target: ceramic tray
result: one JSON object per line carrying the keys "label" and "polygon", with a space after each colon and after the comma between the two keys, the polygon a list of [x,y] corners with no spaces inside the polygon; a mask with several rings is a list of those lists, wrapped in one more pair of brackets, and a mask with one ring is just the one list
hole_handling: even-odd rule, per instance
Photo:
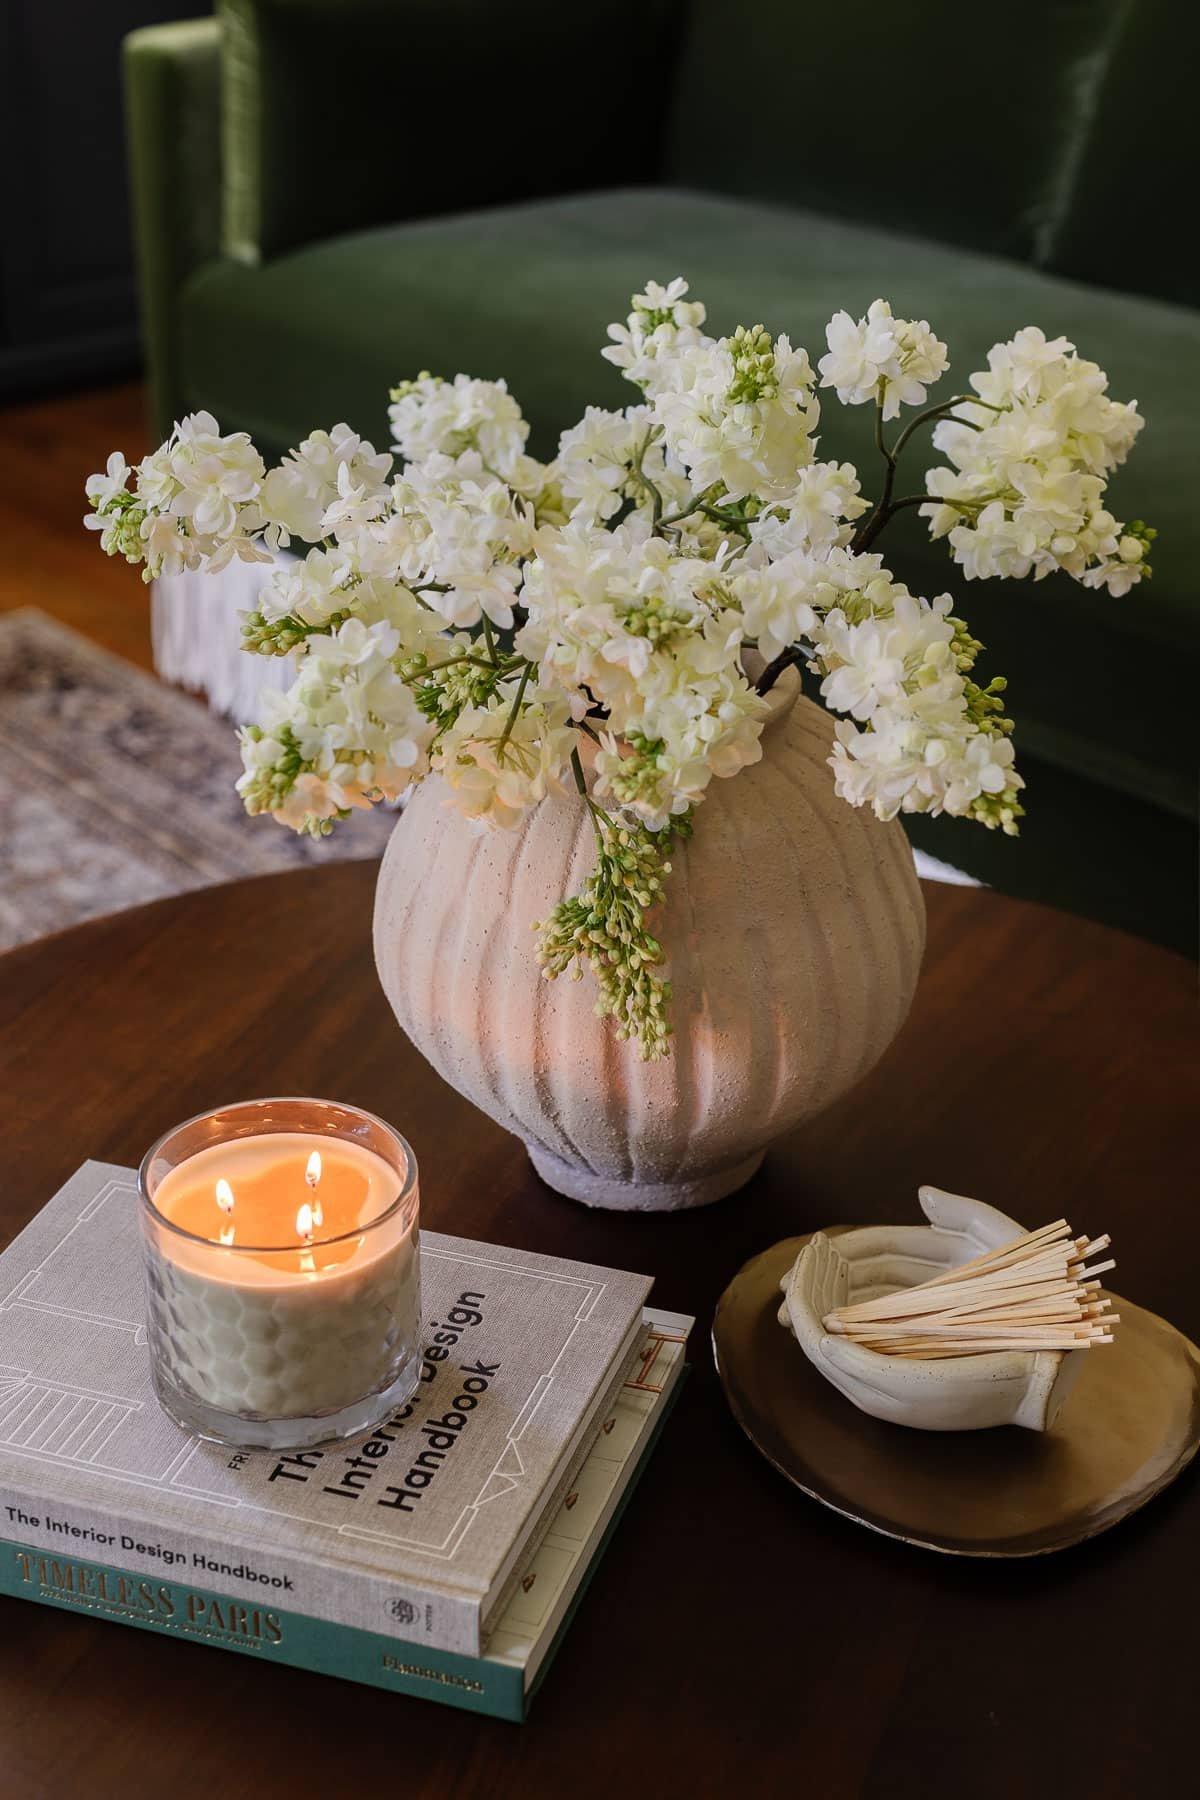
{"label": "ceramic tray", "polygon": [[746,1264],[720,1298],[712,1339],[718,1372],[735,1416],[754,1445],[803,1492],[873,1530],[944,1553],[984,1557],[1030,1556],[1057,1550],[1100,1533],[1145,1504],[1188,1465],[1200,1444],[1200,1350],[1163,1320],[1121,1298],[1116,1342],[1088,1353],[1086,1365],[1055,1426],[1045,1434],[1009,1427],[966,1432],[926,1433],[883,1422],[861,1413],[822,1377],[778,1319],[781,1280],[808,1239],[799,1236],[776,1244]]}

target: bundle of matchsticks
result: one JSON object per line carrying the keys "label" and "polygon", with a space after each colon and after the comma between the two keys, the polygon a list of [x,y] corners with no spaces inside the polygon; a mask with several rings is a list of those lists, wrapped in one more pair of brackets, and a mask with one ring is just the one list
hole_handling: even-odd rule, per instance
{"label": "bundle of matchsticks", "polygon": [[1113,1342],[1112,1327],[1120,1321],[1110,1299],[1101,1297],[1099,1275],[1115,1266],[1113,1258],[1088,1266],[1086,1259],[1109,1247],[1108,1235],[1093,1240],[1073,1237],[1065,1220],[1059,1220],[921,1283],[874,1300],[840,1307],[825,1317],[825,1329],[884,1354],[913,1359],[938,1359],[1001,1351],[1064,1351]]}

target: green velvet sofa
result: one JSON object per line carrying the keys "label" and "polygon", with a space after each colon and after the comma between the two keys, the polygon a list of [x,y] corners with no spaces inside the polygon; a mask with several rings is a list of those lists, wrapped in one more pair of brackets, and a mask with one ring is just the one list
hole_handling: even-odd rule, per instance
{"label": "green velvet sofa", "polygon": [[[1165,196],[1195,158],[1191,75],[1200,60],[1200,10],[1163,0],[1010,0],[1002,14],[949,0],[836,8],[810,0],[767,0],[739,15],[720,0],[645,0],[633,11],[579,0],[225,0],[216,18],[143,30],[127,40],[125,70],[145,332],[156,426],[201,406],[276,452],[343,418],[385,445],[388,385],[421,369],[508,378],[544,455],[588,402],[621,406],[629,394],[597,349],[644,279],[686,275],[717,330],[760,319],[820,353],[824,323],[837,307],[861,314],[878,293],[949,341],[957,387],[997,340],[1030,323],[1067,335],[1108,370],[1115,395],[1137,398],[1149,424],[1112,493],[1117,514],[1157,525],[1153,580],[1119,601],[1068,582],[968,584],[910,516],[889,540],[890,561],[921,592],[953,591],[988,650],[984,673],[1007,673],[1029,812],[1017,842],[948,820],[910,820],[914,841],[986,880],[1191,950],[1196,923],[1195,733],[1200,597],[1192,559],[1200,379],[1200,285],[1190,232],[1169,224]],[[822,454],[852,457],[873,485],[870,409],[825,408]]]}

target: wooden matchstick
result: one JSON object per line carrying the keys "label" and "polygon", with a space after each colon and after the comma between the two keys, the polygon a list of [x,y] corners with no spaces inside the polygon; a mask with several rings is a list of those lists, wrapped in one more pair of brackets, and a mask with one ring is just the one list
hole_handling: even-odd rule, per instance
{"label": "wooden matchstick", "polygon": [[832,1335],[884,1354],[930,1360],[999,1351],[1069,1350],[1113,1341],[1111,1327],[1119,1321],[1108,1297],[1101,1296],[1098,1275],[1115,1266],[1114,1259],[1088,1266],[1085,1258],[1109,1247],[1110,1237],[1074,1237],[1066,1221],[1061,1219],[912,1286],[833,1310],[823,1321]]}

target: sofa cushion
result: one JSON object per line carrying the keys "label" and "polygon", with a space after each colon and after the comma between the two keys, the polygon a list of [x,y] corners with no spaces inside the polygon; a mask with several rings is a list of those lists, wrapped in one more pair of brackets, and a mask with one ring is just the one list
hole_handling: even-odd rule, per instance
{"label": "sofa cushion", "polygon": [[[1073,197],[1073,179],[1094,112],[1096,92],[1116,51],[1117,26],[1138,0],[1008,0],[1003,10],[956,0],[863,0],[838,7],[821,0],[760,0],[743,21],[734,19],[726,0],[691,0],[685,12],[665,145],[665,176],[691,187],[777,201],[1034,261]],[[1144,113],[1130,109],[1144,128]]]}
{"label": "sofa cushion", "polygon": [[578,122],[604,118],[623,86],[653,79],[668,50],[672,25],[670,0],[640,0],[636,33],[616,29],[606,0],[426,0],[218,0],[222,39],[223,236],[226,254],[251,261],[352,229],[638,178],[654,148],[654,121],[639,132],[611,130],[598,155],[595,136]]}
{"label": "sofa cushion", "polygon": [[[950,347],[953,367],[943,391],[956,392],[997,340],[1032,322],[1067,335],[1108,370],[1115,395],[1138,400],[1149,422],[1133,456],[1111,488],[1117,515],[1158,525],[1154,578],[1119,601],[1056,576],[1040,583],[965,583],[942,545],[932,545],[913,515],[899,519],[881,544],[899,575],[920,592],[951,591],[988,649],[981,670],[1010,676],[1009,700],[1026,752],[1184,814],[1192,807],[1198,604],[1191,554],[1190,444],[1199,405],[1200,319],[1183,309],[1081,286],[1017,265],[813,215],[670,190],[630,190],[532,204],[348,236],[253,267],[218,262],[194,274],[182,293],[180,325],[188,405],[204,406],[276,452],[342,417],[384,445],[388,385],[423,368],[507,378],[534,428],[533,448],[551,454],[557,433],[590,403],[620,407],[633,392],[598,354],[608,322],[627,311],[627,296],[647,279],[686,274],[717,332],[759,319],[820,355],[825,321],[841,306],[859,315],[881,291],[902,315],[928,318]],[[868,493],[878,489],[870,407],[843,408],[825,394],[820,453],[855,460]],[[914,444],[906,488],[933,462]]]}

